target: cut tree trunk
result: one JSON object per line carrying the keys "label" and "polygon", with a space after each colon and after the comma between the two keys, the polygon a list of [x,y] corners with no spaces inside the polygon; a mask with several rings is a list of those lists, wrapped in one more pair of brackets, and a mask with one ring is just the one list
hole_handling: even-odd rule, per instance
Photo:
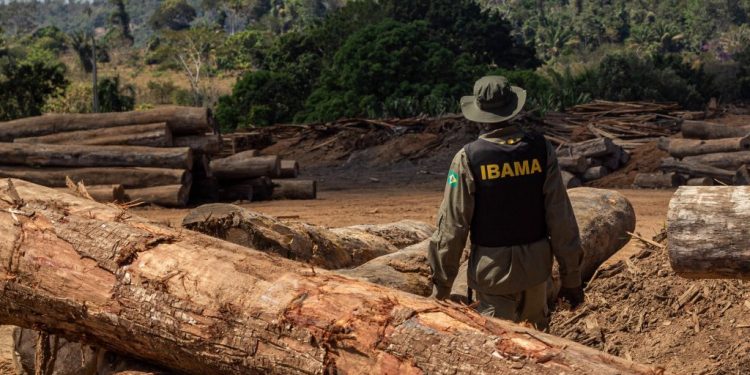
{"label": "cut tree trunk", "polygon": [[750,187],[717,187],[683,187],[678,189],[670,202],[667,220],[668,250],[672,267],[679,276],[693,279],[714,278],[736,278],[750,280],[750,239],[747,235],[750,223]]}
{"label": "cut tree trunk", "polygon": [[602,166],[590,167],[583,175],[582,179],[587,182],[599,179],[608,175],[609,173],[609,168]]}
{"label": "cut tree trunk", "polygon": [[191,185],[168,185],[164,186],[158,186],[145,188],[131,189],[125,190],[129,201],[138,201],[165,207],[185,207],[189,201]]}
{"label": "cut tree trunk", "polygon": [[580,155],[575,157],[570,157],[566,156],[558,158],[558,163],[561,169],[570,172],[577,174],[583,173],[589,168],[589,164],[587,162],[586,157]]}
{"label": "cut tree trunk", "polygon": [[299,180],[291,179],[289,180],[274,180],[273,183],[274,186],[272,194],[272,199],[308,200],[317,199],[317,182],[314,180]]}
{"label": "cut tree trunk", "polygon": [[335,269],[355,267],[377,257],[399,251],[396,247],[384,239],[363,230],[342,235],[322,227],[296,222],[285,222],[231,204],[207,204],[192,210],[183,220],[183,227],[240,245],[266,252],[278,254],[286,258],[295,260],[326,269]]}
{"label": "cut tree trunk", "polygon": [[689,156],[718,153],[744,151],[750,150],[750,135],[744,137],[736,138],[714,139],[708,140],[686,139],[680,139],[676,138],[670,140],[669,149],[670,155],[676,158],[681,158]]}
{"label": "cut tree trunk", "polygon": [[[86,186],[84,184],[87,194],[92,197],[96,201],[101,203],[122,202],[126,202],[127,198],[125,191],[122,185],[100,185]],[[78,194],[67,187],[65,188],[58,188],[59,190],[73,194]]]}
{"label": "cut tree trunk", "polygon": [[691,139],[716,139],[729,138],[746,137],[750,132],[750,126],[736,126],[699,121],[686,121],[683,122],[681,129],[683,137]]}
{"label": "cut tree trunk", "polygon": [[264,201],[272,199],[272,197],[274,186],[271,180],[267,177],[258,177],[258,178],[235,181],[225,181],[221,183],[218,192],[219,200],[224,201],[244,200],[251,194],[251,199],[254,201]]}
{"label": "cut tree trunk", "polygon": [[718,168],[734,170],[744,165],[750,164],[750,151],[741,151],[739,152],[717,153],[689,156],[682,159],[684,162],[691,163],[695,163],[707,165]]}
{"label": "cut tree trunk", "polygon": [[290,160],[282,159],[280,163],[280,170],[278,175],[270,176],[276,178],[297,178],[299,174],[299,163],[295,160]]}
{"label": "cut tree trunk", "polygon": [[124,211],[14,179],[15,189],[7,182],[1,183],[0,212],[0,321],[27,328],[37,326],[72,339],[83,338],[93,344],[188,374],[269,374],[378,373],[507,373],[548,375],[572,372],[599,374],[652,374],[659,370],[615,357],[579,344],[501,320],[482,317],[469,308],[450,305],[355,280],[188,231],[171,229],[122,212]]}
{"label": "cut tree trunk", "polygon": [[579,178],[574,175],[573,174],[563,170],[561,173],[563,184],[566,188],[567,189],[575,188],[576,187],[580,187],[582,184]]}
{"label": "cut tree trunk", "polygon": [[50,187],[66,187],[66,176],[75,181],[81,181],[86,185],[109,185],[118,184],[127,189],[154,186],[183,184],[188,185],[193,181],[191,172],[181,169],[145,168],[122,167],[104,168],[73,168],[69,169],[59,168],[37,168],[0,166],[0,177],[7,178],[15,178]]}
{"label": "cut tree trunk", "polygon": [[35,137],[58,133],[83,130],[90,130],[142,124],[167,123],[173,135],[203,134],[212,131],[212,119],[210,110],[206,108],[188,107],[164,107],[151,110],[109,113],[83,114],[53,114],[19,119],[0,123],[0,142],[10,142],[17,138]]}
{"label": "cut tree trunk", "polygon": [[125,126],[114,128],[106,128],[100,129],[65,132],[36,137],[22,138],[15,138],[14,143],[70,144],[71,145],[119,145],[138,146],[161,147],[173,147],[172,133],[166,123],[152,124]]}
{"label": "cut tree trunk", "polygon": [[280,170],[280,160],[278,156],[256,156],[251,152],[242,152],[225,158],[212,160],[210,166],[214,176],[220,179],[246,179],[267,176],[278,175]]}
{"label": "cut tree trunk", "polygon": [[[578,224],[584,253],[582,272],[584,281],[590,279],[597,268],[625,245],[630,239],[628,232],[634,231],[636,217],[632,206],[624,196],[615,191],[587,188],[576,188],[568,191]],[[427,296],[432,292],[430,277],[430,269],[427,260],[428,240],[395,253],[375,259],[351,270],[340,271],[349,276],[358,277],[376,283],[418,295]],[[466,297],[466,274],[459,274],[453,290],[456,295]],[[549,292],[557,296],[557,289],[550,288]],[[559,288],[559,282],[555,282],[555,288]]]}
{"label": "cut tree trunk", "polygon": [[63,167],[147,167],[185,169],[191,169],[193,161],[191,149],[187,148],[163,148],[132,146],[103,146],[81,145],[57,145],[10,143],[0,143],[0,160],[3,164],[8,165]]}
{"label": "cut tree trunk", "polygon": [[218,134],[212,134],[208,135],[192,135],[175,137],[173,141],[175,147],[189,147],[194,153],[211,156],[219,154],[222,148],[222,137]]}
{"label": "cut tree trunk", "polygon": [[350,226],[345,228],[368,232],[369,233],[385,239],[396,247],[400,249],[419,243],[427,239],[436,231],[434,226],[423,222],[412,220],[402,220],[398,222],[383,224],[371,224]]}
{"label": "cut tree trunk", "polygon": [[563,157],[567,156],[572,157],[583,156],[588,158],[595,157],[601,157],[613,154],[619,149],[619,146],[615,145],[610,138],[597,138],[577,143],[569,144],[556,153],[558,156]]}
{"label": "cut tree trunk", "polygon": [[672,188],[683,185],[685,181],[680,174],[673,172],[668,172],[666,173],[638,173],[635,178],[634,182],[634,186],[641,188],[654,188],[659,189]]}
{"label": "cut tree trunk", "polygon": [[687,180],[686,185],[689,186],[711,186],[715,185],[714,181],[712,178],[706,177],[699,177],[695,178],[691,178]]}
{"label": "cut tree trunk", "polygon": [[721,183],[732,184],[736,173],[731,171],[693,162],[679,161],[673,158],[666,158],[661,161],[660,170],[667,172],[675,172],[689,175],[695,177],[707,177],[723,182]]}

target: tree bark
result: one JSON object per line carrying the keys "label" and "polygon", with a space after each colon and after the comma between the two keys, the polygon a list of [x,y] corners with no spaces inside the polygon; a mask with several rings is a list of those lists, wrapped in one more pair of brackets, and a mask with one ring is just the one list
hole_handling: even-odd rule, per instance
{"label": "tree bark", "polygon": [[583,175],[582,179],[587,182],[599,179],[608,175],[609,173],[609,168],[602,166],[590,167]]}
{"label": "tree bark", "polygon": [[[122,185],[100,185],[86,186],[84,184],[87,194],[92,197],[96,201],[101,203],[122,202],[126,202],[127,198],[125,191]],[[57,188],[61,191],[73,194],[77,193],[66,187],[67,188]]]}
{"label": "tree bark", "polygon": [[280,163],[280,170],[278,175],[270,176],[273,178],[297,178],[299,174],[299,163],[295,160],[288,160],[282,159]]}
{"label": "tree bark", "polygon": [[181,169],[145,168],[122,167],[104,168],[73,168],[69,169],[59,168],[37,168],[0,166],[0,177],[7,178],[15,178],[50,187],[66,187],[66,176],[75,181],[82,181],[86,186],[119,184],[126,188],[136,188],[154,186],[184,184],[189,185],[192,180],[191,172]]}
{"label": "tree bark", "polygon": [[567,156],[572,157],[583,156],[588,158],[595,157],[601,157],[613,154],[619,149],[609,138],[597,138],[577,143],[569,144],[556,153],[558,156],[563,157]]}
{"label": "tree bark", "polygon": [[191,135],[174,137],[174,147],[189,147],[194,153],[212,156],[219,154],[222,148],[222,136],[218,134],[212,135]]}
{"label": "tree bark", "polygon": [[683,122],[681,129],[683,137],[691,139],[716,139],[729,138],[746,137],[750,132],[750,126],[736,126],[699,121],[691,121],[687,120]]}
{"label": "tree bark", "polygon": [[750,164],[750,151],[741,151],[739,152],[715,153],[684,157],[683,160],[688,163],[697,163],[707,165],[718,168],[733,170],[735,170],[743,165]]}
{"label": "tree bark", "polygon": [[666,158],[661,161],[660,170],[667,172],[675,172],[689,175],[693,177],[708,177],[723,182],[721,183],[732,184],[735,177],[735,172],[698,163],[685,161],[679,161],[672,158]]}
{"label": "tree bark", "polygon": [[429,224],[423,222],[412,220],[402,220],[398,222],[383,224],[374,224],[358,225],[347,227],[349,229],[363,231],[385,239],[396,247],[400,249],[419,243],[430,237],[434,232],[436,228]]}
{"label": "tree bark", "polygon": [[676,158],[682,158],[688,156],[717,153],[744,151],[750,150],[750,136],[744,136],[746,137],[703,140],[689,139],[671,139],[669,145],[669,151],[670,155]]}
{"label": "tree bark", "polygon": [[10,142],[17,138],[35,137],[58,133],[83,130],[90,130],[140,124],[167,123],[173,135],[203,134],[212,131],[211,124],[213,120],[209,109],[193,107],[161,107],[153,110],[109,113],[79,114],[53,114],[19,119],[0,123],[0,142]]}
{"label": "tree bark", "polygon": [[160,147],[173,147],[173,142],[171,132],[166,123],[158,123],[156,124],[136,125],[113,128],[65,132],[36,137],[22,138],[15,138],[14,143],[70,144],[71,145],[118,145],[137,146]]}
{"label": "tree bark", "polygon": [[[584,253],[582,268],[582,275],[585,281],[591,278],[597,268],[631,240],[627,233],[634,231],[636,218],[633,207],[623,195],[614,191],[589,188],[576,188],[568,191],[578,224]],[[362,278],[368,281],[422,296],[428,296],[432,291],[427,253],[428,242],[426,241],[392,254],[377,258],[354,269],[340,272],[350,276]],[[466,297],[466,274],[459,274],[453,290],[456,295]],[[550,289],[550,293],[556,295],[556,289]],[[555,285],[559,289],[559,282]]]}
{"label": "tree bark", "polygon": [[272,199],[308,200],[316,199],[317,195],[317,182],[314,180],[301,180],[292,179],[288,180],[274,180],[273,183],[274,186],[272,194]]}
{"label": "tree bark", "polygon": [[750,239],[747,235],[750,217],[750,187],[717,187],[683,187],[678,189],[670,202],[667,220],[668,250],[672,267],[679,276],[693,279],[714,278],[736,278],[750,280]]}
{"label": "tree bark", "polygon": [[589,168],[589,164],[587,162],[586,157],[580,155],[576,157],[563,156],[558,158],[558,163],[561,169],[575,174],[581,174],[585,172]]}
{"label": "tree bark", "polygon": [[188,374],[299,374],[322,373],[485,373],[554,374],[569,371],[600,374],[651,374],[658,370],[618,358],[575,343],[500,320],[484,318],[468,308],[453,306],[323,271],[187,231],[179,231],[148,222],[117,209],[16,180],[14,189],[2,182],[3,196],[0,202],[0,321],[25,327],[42,326],[50,332],[80,339]]}
{"label": "tree bark", "polygon": [[253,152],[242,152],[225,158],[212,160],[210,166],[214,176],[220,179],[246,179],[267,176],[278,175],[280,170],[280,160],[278,156],[251,156]]}
{"label": "tree bark", "polygon": [[189,201],[191,185],[167,185],[165,186],[159,186],[126,190],[126,194],[129,201],[141,201],[147,203],[165,207],[185,207]]}
{"label": "tree bark", "polygon": [[691,178],[687,180],[686,185],[689,186],[711,186],[715,185],[714,181],[712,178],[706,177],[700,177],[696,178]]}
{"label": "tree bark", "polygon": [[0,143],[0,159],[4,165],[12,165],[62,167],[146,167],[188,169],[192,168],[192,154],[189,148],[161,148],[134,146],[105,146],[71,145],[26,144],[18,143]]}
{"label": "tree bark", "polygon": [[566,188],[567,189],[569,189],[579,187],[582,185],[580,179],[573,174],[569,172],[563,170],[561,173],[563,184]]}
{"label": "tree bark", "polygon": [[674,172],[668,172],[666,173],[638,173],[635,178],[634,182],[634,186],[641,188],[654,188],[658,189],[673,188],[684,184],[685,182],[681,175]]}
{"label": "tree bark", "polygon": [[397,248],[384,239],[362,230],[355,232],[350,231],[342,234],[317,226],[294,222],[284,222],[231,204],[207,204],[192,210],[183,220],[183,227],[240,245],[266,252],[278,254],[286,258],[295,260],[326,269],[335,269],[355,267],[377,257],[396,252]]}

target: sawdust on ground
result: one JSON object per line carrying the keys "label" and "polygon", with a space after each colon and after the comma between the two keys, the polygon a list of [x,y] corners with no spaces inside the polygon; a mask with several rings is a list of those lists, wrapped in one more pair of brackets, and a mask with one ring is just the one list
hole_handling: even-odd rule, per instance
{"label": "sawdust on ground", "polygon": [[[660,366],[675,374],[715,375],[724,374],[750,374],[750,282],[735,280],[690,280],[679,277],[672,270],[665,249],[652,246],[638,253],[601,269],[587,287],[586,302],[574,311],[558,311],[553,317],[551,328],[552,333],[636,362]],[[658,238],[663,244],[666,236],[662,233]]]}

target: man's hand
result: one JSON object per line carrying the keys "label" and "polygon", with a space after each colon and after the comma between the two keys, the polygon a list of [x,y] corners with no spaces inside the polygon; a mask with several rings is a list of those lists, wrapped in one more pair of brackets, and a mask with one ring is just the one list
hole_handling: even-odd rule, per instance
{"label": "man's hand", "polygon": [[558,297],[560,299],[566,300],[570,304],[572,308],[578,307],[584,300],[584,291],[582,285],[574,288],[564,288],[566,287],[561,288],[559,292]]}
{"label": "man's hand", "polygon": [[447,288],[436,286],[438,285],[433,285],[433,291],[430,297],[439,300],[444,300],[449,299],[449,298],[451,294],[451,288]]}

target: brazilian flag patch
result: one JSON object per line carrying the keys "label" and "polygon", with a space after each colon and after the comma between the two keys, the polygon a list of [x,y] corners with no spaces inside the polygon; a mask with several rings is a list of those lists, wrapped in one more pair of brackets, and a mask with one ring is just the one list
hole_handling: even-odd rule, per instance
{"label": "brazilian flag patch", "polygon": [[450,169],[448,176],[447,182],[450,187],[452,188],[457,186],[458,184],[458,180],[459,176],[458,175],[455,171],[451,170]]}

